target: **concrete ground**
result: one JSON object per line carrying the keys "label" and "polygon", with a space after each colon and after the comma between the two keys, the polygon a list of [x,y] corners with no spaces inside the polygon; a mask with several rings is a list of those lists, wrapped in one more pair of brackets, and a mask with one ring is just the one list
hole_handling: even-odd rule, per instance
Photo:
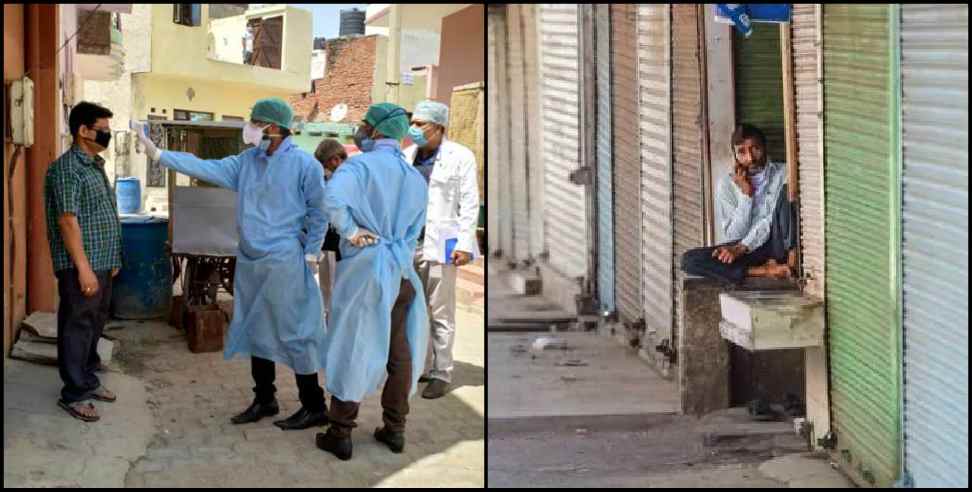
{"label": "concrete ground", "polygon": [[[596,415],[653,414],[677,413],[678,409],[677,390],[674,382],[665,380],[648,369],[636,354],[623,350],[614,339],[586,332],[532,333],[492,333],[488,335],[488,367],[490,381],[507,381],[511,384],[492,384],[488,389],[489,419],[520,417]],[[552,338],[567,341],[567,348],[534,352],[530,348],[537,339]]]}
{"label": "concrete ground", "polygon": [[[804,452],[807,446],[787,422],[752,422],[744,409],[728,409],[700,418],[679,415],[675,383],[660,378],[631,349],[610,338],[590,332],[549,332],[544,322],[556,309],[540,296],[517,296],[505,281],[507,274],[490,270],[488,285],[488,407],[487,483],[489,487],[717,487],[738,488],[814,487],[845,488],[853,486],[823,457]],[[567,350],[530,351],[532,343],[541,337],[555,337],[567,342]],[[531,323],[523,306],[544,306],[535,310],[538,323]],[[516,317],[515,327],[505,320]]]}
{"label": "concrete ground", "polygon": [[[364,400],[353,437],[354,457],[346,463],[316,448],[313,436],[323,428],[284,432],[271,424],[274,419],[285,418],[300,408],[293,373],[278,364],[276,383],[282,414],[240,427],[230,424],[229,418],[247,407],[253,397],[248,359],[223,360],[222,353],[194,354],[188,350],[184,333],[162,322],[118,322],[123,327],[109,332],[118,338],[119,352],[102,382],[119,395],[117,403],[95,403],[103,419],[87,424],[72,418],[55,405],[61,383],[55,368],[13,360],[4,361],[4,486],[165,487],[363,487],[447,486],[478,487],[485,486],[484,437],[485,395],[483,298],[467,285],[457,316],[454,389],[443,398],[428,401],[417,395],[411,400],[404,454],[394,454],[373,439],[372,431],[381,424],[379,395]],[[466,274],[467,284],[476,280]]]}

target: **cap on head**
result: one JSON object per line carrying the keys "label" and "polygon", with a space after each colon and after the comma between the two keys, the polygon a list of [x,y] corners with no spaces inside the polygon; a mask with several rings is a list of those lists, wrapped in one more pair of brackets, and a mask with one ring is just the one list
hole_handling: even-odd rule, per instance
{"label": "cap on head", "polygon": [[279,98],[265,98],[257,101],[253,107],[250,118],[251,120],[255,120],[273,123],[282,128],[290,129],[293,118],[293,112],[289,105],[283,100]]}
{"label": "cap on head", "polygon": [[410,123],[407,115],[405,109],[397,105],[390,103],[378,103],[370,106],[365,116],[364,120],[373,127],[380,133],[389,138],[400,140],[406,136]]}
{"label": "cap on head", "polygon": [[417,103],[413,115],[413,119],[431,122],[446,127],[448,123],[448,113],[449,109],[445,104],[435,101],[428,100]]}

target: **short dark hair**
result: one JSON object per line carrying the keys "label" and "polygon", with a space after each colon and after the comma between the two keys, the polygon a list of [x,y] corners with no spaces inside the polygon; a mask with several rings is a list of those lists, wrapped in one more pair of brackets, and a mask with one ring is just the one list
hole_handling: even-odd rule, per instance
{"label": "short dark hair", "polygon": [[740,145],[747,139],[753,139],[757,141],[763,149],[766,149],[766,138],[763,132],[757,127],[744,123],[737,126],[732,136],[731,142],[733,146]]}
{"label": "short dark hair", "polygon": [[327,138],[322,140],[316,149],[314,155],[322,165],[333,157],[337,156],[344,160],[348,159],[347,153],[343,145],[335,139],[331,138]]}
{"label": "short dark hair", "polygon": [[92,127],[98,119],[113,117],[113,113],[108,109],[97,104],[82,101],[75,105],[72,109],[69,116],[69,126],[71,135],[76,137],[79,129],[81,125]]}
{"label": "short dark hair", "polygon": [[292,133],[291,133],[290,129],[279,127],[280,131],[281,137],[284,138],[290,137]]}

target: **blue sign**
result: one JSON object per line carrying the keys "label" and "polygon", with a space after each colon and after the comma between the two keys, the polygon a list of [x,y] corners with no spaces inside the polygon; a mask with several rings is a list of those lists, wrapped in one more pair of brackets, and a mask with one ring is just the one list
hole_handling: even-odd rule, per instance
{"label": "blue sign", "polygon": [[774,23],[789,22],[791,18],[791,4],[715,4],[715,21],[732,25],[747,38],[752,34],[752,22],[767,22]]}

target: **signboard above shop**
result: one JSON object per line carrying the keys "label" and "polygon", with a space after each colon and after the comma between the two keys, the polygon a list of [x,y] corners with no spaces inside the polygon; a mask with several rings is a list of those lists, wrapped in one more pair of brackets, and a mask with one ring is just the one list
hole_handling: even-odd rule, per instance
{"label": "signboard above shop", "polygon": [[714,4],[715,21],[735,26],[737,30],[747,38],[752,34],[752,23],[775,23],[790,22],[792,4]]}

